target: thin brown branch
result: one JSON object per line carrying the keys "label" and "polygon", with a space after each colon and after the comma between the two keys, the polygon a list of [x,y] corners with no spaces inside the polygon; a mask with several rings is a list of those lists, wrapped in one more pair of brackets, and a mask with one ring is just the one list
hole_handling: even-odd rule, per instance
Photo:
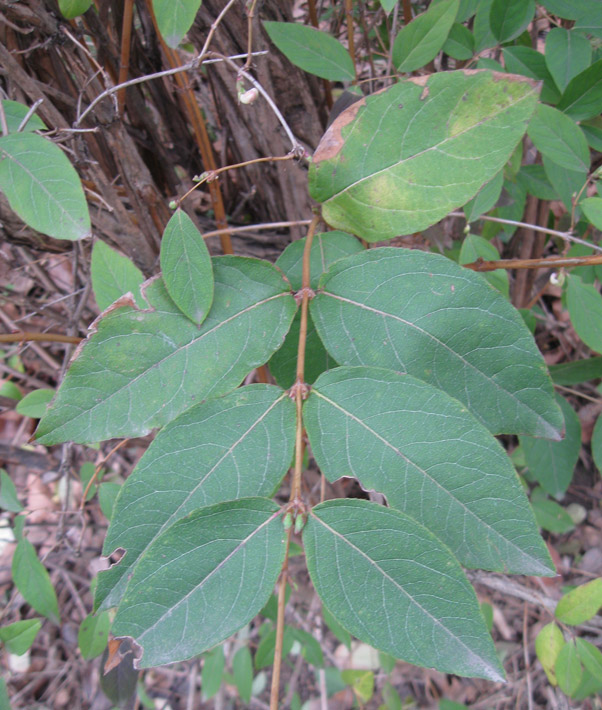
{"label": "thin brown branch", "polygon": [[0,343],[17,343],[33,341],[44,342],[56,342],[72,344],[79,344],[83,338],[78,337],[54,333],[22,332],[16,332],[18,333],[4,334],[0,334]]}
{"label": "thin brown branch", "polygon": [[270,710],[278,710],[280,686],[280,673],[282,661],[282,654],[284,630],[284,615],[286,603],[286,592],[288,568],[289,551],[293,528],[291,527],[287,530],[285,556],[280,577],[278,597],[277,623],[274,656],[274,661],[270,699]]}
{"label": "thin brown branch", "polygon": [[247,10],[248,26],[248,45],[247,58],[243,67],[244,70],[248,70],[251,65],[252,54],[253,36],[253,22],[257,0],[251,0],[251,3]]}
{"label": "thin brown branch", "polygon": [[412,15],[411,0],[403,0],[404,22],[407,26],[412,20]]}
{"label": "thin brown branch", "polygon": [[345,0],[345,12],[347,29],[348,49],[354,68],[355,79],[352,83],[356,84],[358,79],[356,61],[354,35],[354,27],[352,10],[353,0]]}
{"label": "thin brown branch", "polygon": [[[119,84],[123,84],[127,79],[129,68],[131,44],[131,35],[134,0],[125,0],[123,14],[120,62],[118,81]],[[122,87],[117,94],[118,105],[120,114],[122,114],[125,105],[126,91],[126,87]]]}
{"label": "thin brown branch", "polygon": [[602,264],[602,255],[592,255],[580,257],[550,257],[538,259],[514,259],[487,261],[480,259],[472,263],[463,265],[466,268],[480,272],[487,272],[499,269],[521,269],[560,268],[564,267],[569,268],[580,266],[589,266]]}

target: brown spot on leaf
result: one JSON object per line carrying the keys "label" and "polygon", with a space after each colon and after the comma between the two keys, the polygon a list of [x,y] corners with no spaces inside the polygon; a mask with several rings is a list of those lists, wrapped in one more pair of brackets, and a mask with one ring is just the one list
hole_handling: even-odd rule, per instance
{"label": "brown spot on leaf", "polygon": [[365,100],[363,98],[353,104],[339,115],[327,130],[323,136],[313,156],[313,162],[318,163],[336,157],[344,145],[344,140],[341,132],[344,127],[354,120],[359,109],[365,105]]}

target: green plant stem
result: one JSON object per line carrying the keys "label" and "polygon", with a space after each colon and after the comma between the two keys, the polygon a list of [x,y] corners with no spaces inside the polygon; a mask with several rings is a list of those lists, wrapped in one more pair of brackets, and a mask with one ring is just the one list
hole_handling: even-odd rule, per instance
{"label": "green plant stem", "polygon": [[[301,481],[303,462],[303,427],[302,412],[303,400],[307,392],[307,387],[304,381],[304,371],[306,340],[307,336],[308,305],[310,296],[310,261],[311,247],[316,229],[321,217],[315,216],[309,226],[303,253],[301,319],[298,346],[297,367],[297,378],[290,394],[294,393],[297,413],[296,430],[295,464],[289,500],[289,506],[294,506],[299,499],[301,487]],[[287,581],[288,559],[289,546],[293,528],[287,530],[287,539],[285,556],[280,576],[275,650],[270,703],[270,710],[278,710],[282,645],[284,629],[285,594]]]}

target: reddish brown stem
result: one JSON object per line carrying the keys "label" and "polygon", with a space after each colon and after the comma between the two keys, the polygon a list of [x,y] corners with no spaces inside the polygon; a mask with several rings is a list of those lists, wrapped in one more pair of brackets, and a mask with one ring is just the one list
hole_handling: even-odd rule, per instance
{"label": "reddish brown stem", "polygon": [[50,342],[56,342],[72,344],[78,344],[81,342],[82,338],[60,334],[52,333],[22,332],[16,332],[18,333],[4,334],[0,334],[0,343],[15,343],[31,341]]}
{"label": "reddish brown stem", "polygon": [[499,269],[529,269],[552,268],[587,266],[602,264],[602,255],[592,255],[580,257],[550,257],[538,259],[513,259],[490,261],[478,260],[469,264],[465,264],[464,267],[475,271],[482,272],[493,271]]}
{"label": "reddish brown stem", "polygon": [[[119,84],[124,83],[127,79],[129,67],[131,44],[131,35],[134,0],[125,0],[123,15],[120,63],[118,81]],[[117,94],[118,106],[120,115],[122,114],[125,105],[126,93],[126,88],[122,87]]]}

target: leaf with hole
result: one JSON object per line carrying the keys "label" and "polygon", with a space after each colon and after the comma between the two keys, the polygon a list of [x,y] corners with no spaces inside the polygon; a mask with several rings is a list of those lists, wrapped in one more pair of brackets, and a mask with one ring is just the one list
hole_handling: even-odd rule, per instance
{"label": "leaf with hole", "polygon": [[309,171],[309,187],[311,196],[322,204],[323,218],[333,226],[353,233],[371,242],[419,231],[437,222],[452,210],[463,205],[503,168],[523,134],[536,104],[538,89],[530,79],[504,74],[456,71],[442,73],[401,82],[380,93],[365,98],[344,111],[330,127],[320,142]]}
{"label": "leaf with hole", "polygon": [[545,546],[539,535],[529,504],[507,455],[491,435],[460,403],[434,387],[412,377],[377,368],[341,367],[324,374],[316,382],[304,407],[304,421],[316,462],[329,481],[333,482],[344,476],[356,477],[364,489],[379,491],[386,496],[389,505],[416,519],[446,544],[463,565],[520,574],[553,574],[553,568]]}
{"label": "leaf with hole", "polygon": [[325,79],[333,81],[351,81],[356,77],[353,62],[348,52],[338,40],[328,33],[299,23],[275,22],[264,21],[263,25],[271,40],[282,53],[295,65],[305,71]]}
{"label": "leaf with hole", "polygon": [[91,227],[87,204],[79,177],[62,150],[52,142],[34,133],[14,133],[0,137],[0,186],[13,210],[30,227],[57,239],[76,240],[89,236]]}
{"label": "leaf with hole", "polygon": [[270,264],[253,259],[228,256],[214,259],[215,292],[212,309],[200,328],[184,316],[169,297],[161,278],[148,282],[145,294],[150,308],[140,311],[130,302],[114,309],[96,322],[95,329],[72,364],[49,411],[40,423],[36,436],[45,445],[70,439],[82,443],[99,441],[116,436],[138,436],[166,423],[196,403],[225,393],[237,387],[250,370],[266,361],[282,343],[296,310],[295,301],[281,274]]}
{"label": "leaf with hole", "polygon": [[364,500],[335,500],[320,504],[312,510],[303,534],[309,572],[316,591],[339,622],[360,640],[405,661],[445,672],[476,676],[498,681],[503,678],[503,670],[498,661],[492,641],[479,610],[478,601],[460,566],[447,548],[433,534],[404,514]]}
{"label": "leaf with hole", "polygon": [[227,638],[250,621],[266,603],[278,578],[284,557],[285,539],[279,506],[266,498],[245,498],[203,508],[176,522],[158,537],[147,549],[132,575],[114,621],[112,631],[115,636],[131,636],[142,649],[139,665],[143,668],[187,659],[199,654]]}
{"label": "leaf with hole", "polygon": [[173,523],[198,508],[242,497],[272,495],[290,465],[293,455],[295,432],[295,407],[293,401],[279,388],[269,385],[252,385],[236,390],[228,395],[198,405],[179,416],[159,433],[123,486],[114,508],[114,516],[104,544],[104,552],[108,555],[118,547],[126,551],[125,557],[116,565],[100,573],[95,602],[97,607],[106,608],[119,604],[129,575],[146,549]]}
{"label": "leaf with hole", "polygon": [[500,293],[495,290],[478,274],[469,271],[438,255],[395,248],[379,248],[366,251],[335,263],[321,279],[320,292],[311,302],[310,309],[321,339],[337,362],[347,365],[371,365],[408,373],[433,385],[464,402],[472,413],[494,433],[525,433],[559,439],[563,423],[561,413],[553,399],[553,392],[543,359],[521,317]]}

